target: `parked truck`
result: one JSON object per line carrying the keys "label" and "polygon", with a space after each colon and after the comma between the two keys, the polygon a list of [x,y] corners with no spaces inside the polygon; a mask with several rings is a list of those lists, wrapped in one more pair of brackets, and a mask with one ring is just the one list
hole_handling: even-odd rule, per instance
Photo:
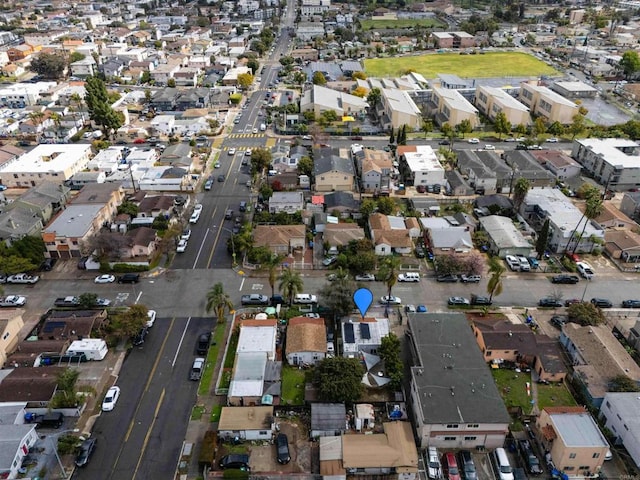
{"label": "parked truck", "polygon": [[66,297],[61,297],[57,298],[54,302],[54,306],[59,307],[73,307],[78,305],[79,301],[78,297],[74,296],[68,296]]}
{"label": "parked truck", "polygon": [[49,428],[54,428],[58,429],[62,425],[64,421],[64,417],[63,413],[59,412],[50,412],[43,414],[38,414],[27,412],[24,417],[25,422],[29,424],[35,424],[40,427]]}

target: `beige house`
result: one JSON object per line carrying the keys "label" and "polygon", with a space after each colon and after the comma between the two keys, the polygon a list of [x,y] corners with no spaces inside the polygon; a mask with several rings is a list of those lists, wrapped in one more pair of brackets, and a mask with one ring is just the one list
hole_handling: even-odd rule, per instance
{"label": "beige house", "polygon": [[607,441],[588,411],[581,407],[547,407],[543,409],[536,423],[538,437],[543,449],[549,451],[555,468],[569,476],[582,478],[594,476],[599,473],[609,448]]}
{"label": "beige house", "polygon": [[295,317],[290,319],[287,328],[286,357],[289,365],[315,365],[326,357],[327,349],[326,335],[324,319],[320,318]]}
{"label": "beige house", "polygon": [[468,101],[464,97],[461,93],[456,90],[437,87],[433,87],[433,95],[430,101],[429,108],[434,115],[438,126],[447,123],[453,127],[459,124],[464,120],[469,120],[474,129],[480,124],[479,113],[477,109]]}
{"label": "beige house", "polygon": [[260,440],[271,440],[274,428],[274,414],[272,406],[245,406],[239,407],[227,406],[222,408],[218,428],[218,435],[225,440],[231,440],[237,437],[243,440],[249,441]]}
{"label": "beige house", "polygon": [[579,107],[573,102],[545,87],[532,83],[522,82],[519,96],[519,100],[528,108],[532,114],[543,118],[549,123],[558,122],[562,124],[569,124],[573,122],[573,118],[579,113]]}
{"label": "beige house", "polygon": [[475,104],[479,111],[493,121],[500,112],[504,113],[508,121],[514,126],[519,124],[526,125],[530,123],[529,108],[517,100],[504,90],[499,88],[484,86],[480,86],[476,89]]}
{"label": "beige house", "polygon": [[316,148],[313,153],[314,161],[314,167],[315,189],[318,192],[345,191],[353,192],[355,181],[355,171],[353,163],[346,152],[328,147]]}
{"label": "beige house", "polygon": [[288,255],[294,252],[299,252],[303,254],[306,249],[306,227],[303,225],[257,225],[254,231],[254,246],[264,246],[276,254]]}
{"label": "beige house", "polygon": [[4,365],[7,359],[7,357],[16,347],[20,339],[19,336],[20,331],[24,324],[22,317],[22,314],[24,310],[11,308],[12,309],[4,309],[0,310],[0,366]]}
{"label": "beige house", "polygon": [[321,115],[324,111],[334,111],[338,117],[364,114],[368,106],[366,99],[343,92],[318,85],[314,85],[313,87],[305,91],[300,100],[300,109],[301,113],[312,111],[316,117]]}
{"label": "beige house", "polygon": [[422,116],[421,111],[407,92],[399,89],[395,89],[381,88],[381,103],[384,113],[381,117],[383,129],[398,129],[405,125],[411,130],[416,131],[420,129],[422,124]]}
{"label": "beige house", "polygon": [[622,262],[635,264],[640,262],[640,236],[632,231],[623,229],[610,230],[605,232],[605,250],[611,258],[620,260]]}

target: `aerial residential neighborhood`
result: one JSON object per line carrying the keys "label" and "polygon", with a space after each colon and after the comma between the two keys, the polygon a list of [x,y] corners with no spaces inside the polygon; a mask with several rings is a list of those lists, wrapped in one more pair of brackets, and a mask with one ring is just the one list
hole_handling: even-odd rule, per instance
{"label": "aerial residential neighborhood", "polygon": [[0,20],[0,478],[157,479],[493,480],[634,478],[640,473],[640,96],[640,2],[391,1],[374,3],[327,0],[69,3],[57,0],[2,5]]}

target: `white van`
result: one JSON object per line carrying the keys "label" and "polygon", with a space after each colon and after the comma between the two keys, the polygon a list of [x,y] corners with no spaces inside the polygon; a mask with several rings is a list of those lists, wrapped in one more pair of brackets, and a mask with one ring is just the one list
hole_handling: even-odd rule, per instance
{"label": "white van", "polygon": [[401,273],[397,276],[397,280],[400,282],[419,282],[420,280],[420,274],[416,272],[407,272],[405,273]]}
{"label": "white van", "polygon": [[317,303],[317,297],[316,295],[306,294],[296,294],[293,300],[293,303],[300,304],[308,304]]}
{"label": "white van", "polygon": [[493,453],[493,459],[496,470],[497,475],[499,480],[514,480],[513,470],[509,462],[506,452],[504,448],[497,448]]}

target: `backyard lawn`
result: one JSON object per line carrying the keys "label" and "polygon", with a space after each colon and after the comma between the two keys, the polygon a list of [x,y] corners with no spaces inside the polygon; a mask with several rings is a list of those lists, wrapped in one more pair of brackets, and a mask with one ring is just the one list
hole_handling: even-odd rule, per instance
{"label": "backyard lawn", "polygon": [[435,28],[444,26],[445,25],[435,19],[409,19],[387,20],[366,19],[359,21],[363,30],[373,30],[408,28],[416,26],[420,26],[426,28]]}
{"label": "backyard lawn", "polygon": [[[525,414],[529,414],[534,405],[531,402],[532,398],[527,395],[526,383],[531,381],[531,377],[530,373],[522,372],[506,369],[491,370],[499,391],[503,398],[507,407],[521,407]],[[548,406],[575,406],[576,403],[571,394],[563,384],[553,384],[549,385],[537,384],[538,398],[538,408],[542,409]]]}
{"label": "backyard lawn", "polygon": [[212,342],[207,355],[205,369],[202,375],[198,390],[198,395],[206,395],[209,391],[211,385],[214,380],[216,362],[220,349],[224,347],[224,340],[225,328],[223,324],[216,324],[214,328]]}
{"label": "backyard lawn", "polygon": [[484,54],[468,55],[462,55],[450,53],[415,56],[407,56],[392,58],[377,58],[364,60],[365,71],[368,76],[379,77],[390,77],[399,76],[411,69],[429,79],[437,78],[437,74],[454,74],[464,78],[510,77],[509,76],[521,77],[545,75],[560,75],[557,71],[532,55],[516,52],[489,52]]}
{"label": "backyard lawn", "polygon": [[305,371],[291,366],[283,366],[282,371],[282,389],[281,396],[282,404],[293,405],[302,405],[304,401],[305,381]]}

